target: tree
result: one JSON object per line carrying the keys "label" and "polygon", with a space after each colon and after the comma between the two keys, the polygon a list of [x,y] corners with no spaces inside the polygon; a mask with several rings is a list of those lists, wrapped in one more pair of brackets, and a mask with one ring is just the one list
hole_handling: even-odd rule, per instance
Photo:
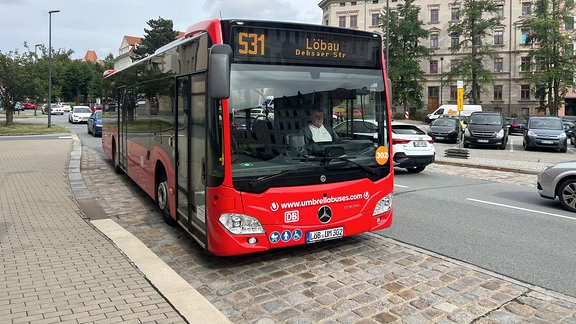
{"label": "tree", "polygon": [[13,125],[13,118],[14,108],[17,102],[21,102],[30,96],[35,95],[35,86],[39,83],[35,80],[34,65],[34,53],[29,51],[22,53],[16,50],[5,53],[0,52],[0,101],[2,101],[6,110],[6,126]]}
{"label": "tree", "polygon": [[154,53],[159,48],[175,40],[178,35],[178,32],[173,30],[173,24],[172,20],[166,20],[160,17],[156,20],[151,19],[147,23],[152,29],[144,29],[145,33],[142,44],[134,49],[134,59],[137,60],[144,58]]}
{"label": "tree", "polygon": [[571,84],[574,77],[574,66],[576,62],[571,39],[561,31],[562,25],[566,19],[574,19],[571,13],[574,6],[573,0],[568,1],[560,0],[537,0],[534,4],[534,16],[524,21],[522,27],[530,32],[526,43],[532,46],[529,57],[534,64],[530,65],[530,73],[523,78],[536,86],[535,93],[540,102],[540,109],[544,111],[548,109],[550,115],[557,115],[567,91],[567,84]]}
{"label": "tree", "polygon": [[454,54],[462,54],[459,59],[453,61],[455,64],[451,66],[450,72],[446,73],[446,79],[452,83],[456,80],[463,80],[465,84],[471,85],[465,96],[469,99],[470,103],[475,104],[479,104],[480,94],[484,86],[493,83],[493,76],[491,71],[485,67],[485,60],[489,58],[495,59],[496,53],[492,47],[492,32],[495,27],[499,26],[500,22],[500,18],[494,15],[497,8],[493,0],[457,0],[452,3],[453,8],[460,8],[460,21],[451,25],[448,29],[449,34],[454,41],[451,45],[451,52]]}
{"label": "tree", "polygon": [[[392,68],[388,71],[388,75],[391,80],[394,91],[394,104],[399,104],[403,106],[405,113],[406,111],[410,102],[417,107],[422,107],[422,95],[423,91],[422,86],[424,82],[424,73],[420,68],[420,60],[427,58],[431,55],[431,50],[420,44],[420,40],[428,38],[429,32],[421,26],[424,24],[418,18],[420,8],[414,5],[414,0],[408,0],[403,4],[399,4],[396,11],[390,14],[390,18],[383,14],[381,17],[381,22],[389,21],[389,39],[384,40],[388,42],[389,52],[388,63]],[[385,26],[385,22],[380,24],[386,36]]]}

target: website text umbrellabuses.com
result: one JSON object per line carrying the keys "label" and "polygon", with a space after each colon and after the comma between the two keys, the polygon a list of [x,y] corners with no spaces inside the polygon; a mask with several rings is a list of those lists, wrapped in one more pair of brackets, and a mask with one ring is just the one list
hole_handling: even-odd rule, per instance
{"label": "website text umbrellabuses.com", "polygon": [[362,194],[357,194],[337,196],[322,197],[321,199],[314,199],[314,198],[306,200],[301,201],[287,202],[280,204],[281,209],[286,209],[302,207],[306,207],[318,205],[322,205],[332,203],[343,202],[370,198],[368,192]]}

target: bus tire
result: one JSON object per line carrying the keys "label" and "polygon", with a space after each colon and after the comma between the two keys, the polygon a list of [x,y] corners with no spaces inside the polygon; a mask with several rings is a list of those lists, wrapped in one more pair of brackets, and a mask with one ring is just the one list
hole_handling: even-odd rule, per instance
{"label": "bus tire", "polygon": [[173,219],[170,214],[169,192],[169,188],[166,175],[163,172],[159,177],[158,181],[157,190],[157,196],[156,198],[157,204],[162,213],[163,219],[168,226],[176,226],[177,224],[176,220]]}

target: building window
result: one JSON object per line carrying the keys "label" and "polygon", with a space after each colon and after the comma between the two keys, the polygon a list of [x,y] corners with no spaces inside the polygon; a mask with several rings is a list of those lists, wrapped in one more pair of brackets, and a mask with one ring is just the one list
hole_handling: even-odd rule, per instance
{"label": "building window", "polygon": [[497,4],[496,7],[495,16],[498,17],[504,17],[504,5],[502,4]]}
{"label": "building window", "polygon": [[494,45],[503,45],[504,35],[504,31],[500,30],[496,30],[495,32],[494,30]]}
{"label": "building window", "polygon": [[439,96],[439,87],[437,86],[430,86],[432,87],[428,87],[428,97],[431,98],[438,98]]}
{"label": "building window", "polygon": [[520,94],[521,100],[530,100],[530,85],[524,84],[522,86],[521,84],[521,89]]}
{"label": "building window", "polygon": [[499,57],[494,59],[494,72],[502,72],[503,70],[503,58]]}
{"label": "building window", "polygon": [[521,108],[521,116],[526,118],[527,117],[530,115],[530,111],[529,108]]}
{"label": "building window", "polygon": [[503,86],[501,85],[494,85],[494,100],[500,101],[501,99],[502,101]]}
{"label": "building window", "polygon": [[351,6],[356,6],[357,4],[357,2],[355,1],[351,1]]}
{"label": "building window", "polygon": [[339,3],[340,7],[344,7],[346,5],[345,2],[341,2]]}
{"label": "building window", "polygon": [[457,86],[450,86],[450,100],[457,100]]}
{"label": "building window", "polygon": [[451,47],[454,47],[459,46],[459,36],[451,36]]}
{"label": "building window", "polygon": [[379,0],[373,0],[372,3],[373,4],[378,4],[379,2]]}
{"label": "building window", "polygon": [[460,20],[460,15],[459,17],[460,10],[461,9],[457,7],[453,7],[452,9],[451,7],[451,20],[454,21]]}
{"label": "building window", "polygon": [[532,3],[530,2],[522,2],[522,15],[531,15],[532,13]]}
{"label": "building window", "polygon": [[526,44],[528,43],[528,39],[530,35],[530,34],[529,30],[525,29],[524,28],[521,32],[521,44]]}
{"label": "building window", "polygon": [[574,17],[565,17],[564,20],[565,30],[574,30]]}
{"label": "building window", "polygon": [[430,63],[430,74],[438,74],[438,61],[436,60],[431,60]]}
{"label": "building window", "polygon": [[439,34],[430,34],[430,47],[433,48],[438,48],[439,46]]}
{"label": "building window", "polygon": [[380,24],[380,14],[372,14],[372,25],[370,26],[379,26]]}
{"label": "building window", "polygon": [[357,16],[355,15],[351,15],[350,18],[350,28],[356,28],[358,27],[357,22]]}
{"label": "building window", "polygon": [[438,22],[439,20],[439,9],[435,8],[430,10],[430,22]]}
{"label": "building window", "polygon": [[521,56],[521,60],[520,71],[522,72],[526,72],[530,71],[530,57],[526,56],[522,57]]}
{"label": "building window", "polygon": [[502,113],[502,108],[500,107],[494,107],[494,112],[497,112]]}
{"label": "building window", "polygon": [[450,70],[451,72],[456,70],[460,65],[461,64],[460,60],[451,60],[450,63]]}
{"label": "building window", "polygon": [[340,16],[339,18],[338,16],[339,22],[339,27],[345,28],[346,26],[346,16]]}

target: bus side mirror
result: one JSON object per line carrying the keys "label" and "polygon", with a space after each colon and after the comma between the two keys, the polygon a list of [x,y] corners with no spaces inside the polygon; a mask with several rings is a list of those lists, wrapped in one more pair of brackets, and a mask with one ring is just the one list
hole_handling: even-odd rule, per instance
{"label": "bus side mirror", "polygon": [[208,91],[209,96],[214,99],[225,99],[230,97],[230,71],[232,51],[231,47],[228,45],[222,44],[212,45],[210,51],[208,73],[208,82],[209,86]]}

